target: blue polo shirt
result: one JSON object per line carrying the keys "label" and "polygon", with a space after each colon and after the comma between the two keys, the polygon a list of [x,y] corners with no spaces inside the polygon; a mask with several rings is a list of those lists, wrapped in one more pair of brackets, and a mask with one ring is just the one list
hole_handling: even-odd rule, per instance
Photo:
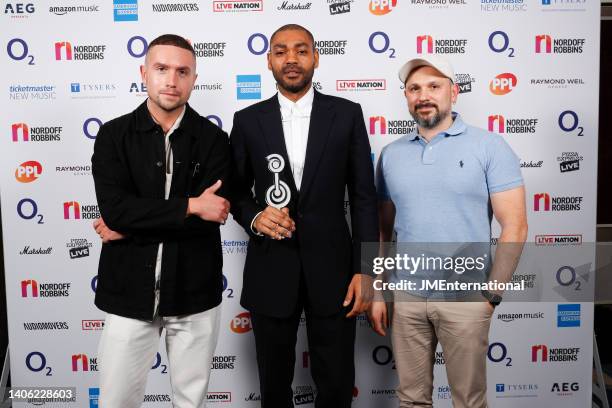
{"label": "blue polo shirt", "polygon": [[408,134],[383,148],[377,167],[377,189],[379,200],[384,201],[392,200],[396,208],[395,227],[398,243],[452,243],[457,244],[478,243],[489,244],[491,236],[491,223],[493,214],[489,195],[523,185],[519,159],[502,137],[496,134],[465,124],[459,115],[453,112],[453,125],[433,138],[429,143],[417,133]]}

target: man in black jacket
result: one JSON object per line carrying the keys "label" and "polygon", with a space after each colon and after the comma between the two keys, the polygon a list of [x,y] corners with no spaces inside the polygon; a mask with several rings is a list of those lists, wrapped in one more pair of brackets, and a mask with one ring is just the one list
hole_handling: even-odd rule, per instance
{"label": "man in black jacket", "polygon": [[[236,195],[232,202],[232,214],[250,236],[244,274],[241,304],[250,311],[255,340],[263,408],[293,408],[292,380],[294,371],[296,335],[302,309],[306,314],[311,371],[317,390],[315,408],[345,408],[351,405],[354,377],[355,316],[367,309],[369,301],[362,290],[370,285],[370,279],[360,267],[361,242],[378,240],[377,209],[370,147],[360,106],[345,99],[324,95],[313,90],[312,78],[319,61],[312,34],[300,25],[281,26],[271,37],[268,65],[276,80],[279,94],[236,113],[230,139],[236,167],[235,189]],[[351,212],[352,237],[345,218],[345,192],[347,188]]]}
{"label": "man in black jacket", "polygon": [[161,332],[165,327],[174,407],[199,408],[205,401],[211,362],[218,335],[222,286],[222,257],[219,226],[228,217],[229,203],[222,197],[230,167],[230,153],[227,135],[188,106],[187,102],[197,76],[194,50],[186,40],[176,35],[162,35],[150,43],[141,73],[149,98],[134,111],[104,124],[97,135],[92,158],[92,169],[101,217],[93,224],[104,243],[101,250],[95,305],[108,313],[98,352],[100,364],[100,406],[111,408],[141,407],[148,373],[157,351]]}

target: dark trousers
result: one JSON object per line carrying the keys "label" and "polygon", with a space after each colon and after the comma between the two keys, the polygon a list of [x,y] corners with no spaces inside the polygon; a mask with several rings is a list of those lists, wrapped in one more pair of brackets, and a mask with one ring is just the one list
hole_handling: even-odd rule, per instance
{"label": "dark trousers", "polygon": [[[355,371],[354,364],[355,318],[347,319],[345,316],[350,309],[343,308],[339,313],[331,316],[317,316],[309,311],[307,297],[304,289],[302,289],[299,302],[294,313],[286,318],[275,318],[251,312],[251,319],[255,339],[262,408],[294,408],[292,385],[296,356],[295,349],[299,322],[303,310],[305,309],[311,372],[317,391],[314,408],[349,408],[351,405]],[[302,280],[301,288],[305,288]]]}

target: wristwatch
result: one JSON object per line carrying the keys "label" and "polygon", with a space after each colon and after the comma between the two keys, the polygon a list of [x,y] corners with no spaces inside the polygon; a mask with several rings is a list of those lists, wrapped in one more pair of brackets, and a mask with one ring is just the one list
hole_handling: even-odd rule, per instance
{"label": "wristwatch", "polygon": [[502,296],[491,292],[487,290],[482,290],[481,293],[490,304],[495,307],[499,305],[500,304],[502,300]]}

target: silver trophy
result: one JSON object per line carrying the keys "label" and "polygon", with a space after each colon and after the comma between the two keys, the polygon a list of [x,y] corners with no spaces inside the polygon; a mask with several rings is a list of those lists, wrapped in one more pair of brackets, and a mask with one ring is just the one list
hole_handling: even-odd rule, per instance
{"label": "silver trophy", "polygon": [[274,184],[267,188],[265,200],[268,205],[280,209],[287,206],[291,199],[291,192],[289,186],[284,181],[280,180],[279,174],[282,172],[285,166],[285,162],[283,158],[280,154],[271,154],[266,157],[268,161],[268,170],[274,174]]}

